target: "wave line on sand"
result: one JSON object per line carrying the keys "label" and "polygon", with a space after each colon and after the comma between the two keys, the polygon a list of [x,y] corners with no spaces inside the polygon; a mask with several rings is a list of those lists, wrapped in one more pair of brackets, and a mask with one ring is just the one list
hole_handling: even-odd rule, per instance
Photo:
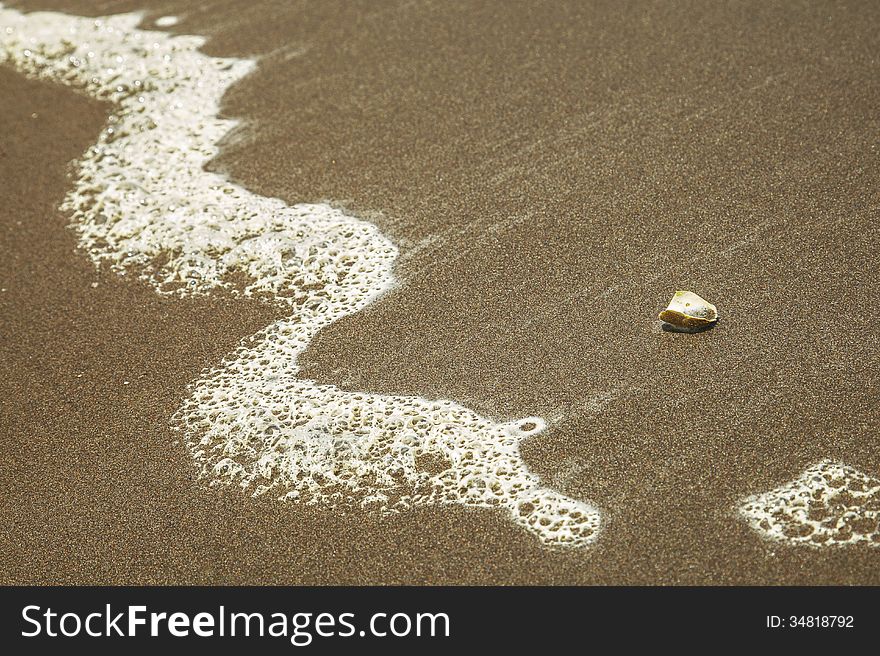
{"label": "wave line on sand", "polygon": [[137,29],[143,15],[135,13],[92,19],[51,12],[23,14],[0,6],[0,61],[29,77],[64,84],[113,105],[105,130],[77,163],[74,185],[62,203],[80,242],[95,264],[137,275],[159,293],[184,297],[222,290],[285,305],[291,314],[247,339],[218,365],[203,372],[170,421],[181,432],[205,480],[239,486],[248,492],[332,507],[363,506],[388,515],[419,505],[453,504],[506,510],[515,521],[551,546],[587,546],[599,536],[600,514],[594,507],[545,487],[526,466],[519,453],[519,440],[543,431],[546,422],[536,416],[499,424],[451,401],[351,392],[298,377],[297,357],[321,328],[368,305],[391,287],[397,250],[373,225],[324,204],[295,204],[259,196],[204,168],[218,152],[217,143],[236,123],[217,116],[224,91],[255,68],[251,60],[210,57],[198,51],[205,39]]}

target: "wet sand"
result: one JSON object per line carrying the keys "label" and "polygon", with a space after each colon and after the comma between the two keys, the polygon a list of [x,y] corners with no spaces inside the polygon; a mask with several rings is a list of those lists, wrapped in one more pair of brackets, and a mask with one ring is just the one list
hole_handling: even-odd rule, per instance
{"label": "wet sand", "polygon": [[[304,375],[349,389],[451,398],[492,417],[560,416],[550,430],[523,443],[527,464],[555,488],[603,509],[606,529],[594,548],[554,553],[492,511],[426,508],[385,520],[253,499],[198,484],[190,455],[166,426],[190,380],[280,314],[276,309],[229,299],[186,301],[162,298],[135,281],[95,272],[56,209],[67,187],[66,167],[98,134],[108,110],[73,93],[0,71],[0,181],[2,362],[0,462],[4,463],[0,573],[3,583],[880,583],[880,550],[866,547],[814,550],[764,542],[732,512],[738,498],[788,481],[819,459],[836,458],[876,477],[880,469],[878,430],[878,129],[880,12],[874,5],[656,4],[556,3],[541,9],[512,3],[258,3],[246,13],[234,3],[157,3],[148,16],[181,15],[174,32],[208,34],[210,54],[262,57],[258,71],[228,92],[224,112],[243,121],[212,166],[256,192],[292,202],[330,200],[373,221],[400,246],[399,287],[375,305],[324,330],[306,353]],[[715,329],[694,336],[661,332],[655,317],[676,288],[692,289],[718,304],[723,319]],[[94,14],[138,8],[137,3],[8,3]]]}

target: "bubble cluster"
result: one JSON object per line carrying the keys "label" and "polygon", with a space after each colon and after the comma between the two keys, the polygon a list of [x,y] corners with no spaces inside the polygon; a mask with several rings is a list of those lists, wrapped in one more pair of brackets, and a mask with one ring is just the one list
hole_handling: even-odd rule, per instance
{"label": "bubble cluster", "polygon": [[187,297],[216,291],[255,297],[289,308],[289,316],[247,339],[218,365],[202,373],[171,420],[183,434],[203,476],[210,482],[237,485],[253,495],[266,494],[303,503],[371,508],[381,513],[396,513],[417,505],[453,504],[506,510],[514,520],[549,545],[586,546],[598,536],[599,513],[590,506],[545,488],[520,457],[518,441],[543,430],[544,422],[536,416],[509,423],[491,421],[451,401],[349,392],[298,377],[297,358],[320,328],[371,303],[393,284],[392,268],[398,251],[374,226],[324,204],[287,205],[281,200],[258,196],[203,167],[218,152],[217,143],[236,123],[218,118],[219,102],[228,87],[254,69],[253,61],[210,57],[198,51],[204,39],[136,29],[142,15],[126,14],[95,20],[54,13],[23,14],[0,7],[0,61],[33,78],[62,83],[113,105],[104,131],[78,162],[74,185],[63,203],[81,244],[96,264],[139,277],[161,293]]}
{"label": "bubble cluster", "polygon": [[823,461],[808,468],[796,479],[773,490],[744,499],[739,509],[752,527],[767,538],[792,544],[804,544],[817,547],[834,545],[861,544],[880,546],[880,481],[844,464],[828,461]]}

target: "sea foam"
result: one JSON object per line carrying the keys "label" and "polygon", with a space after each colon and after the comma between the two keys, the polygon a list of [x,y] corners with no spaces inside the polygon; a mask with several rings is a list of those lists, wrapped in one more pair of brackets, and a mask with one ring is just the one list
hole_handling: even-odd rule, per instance
{"label": "sea foam", "polygon": [[748,497],[741,502],[739,510],[753,528],[766,538],[791,544],[802,544],[817,547],[856,544],[880,545],[880,481],[844,464],[826,460],[809,467],[795,480],[768,491]]}
{"label": "sea foam", "polygon": [[137,29],[142,14],[122,14],[96,20],[55,13],[22,13],[0,7],[0,62],[32,78],[64,84],[113,105],[105,130],[77,163],[74,184],[63,204],[82,247],[96,264],[138,276],[160,293],[187,297],[223,290],[228,294],[251,296],[287,307],[290,315],[243,341],[238,349],[195,381],[170,423],[181,432],[205,480],[241,486],[246,492],[338,508],[363,506],[384,514],[402,512],[416,505],[456,504],[501,509],[549,546],[586,546],[597,538],[601,517],[595,508],[544,487],[519,456],[519,441],[546,428],[537,416],[510,422],[495,422],[451,401],[350,392],[298,377],[297,357],[321,328],[368,305],[392,286],[396,248],[375,226],[324,204],[291,204],[258,195],[203,169],[235,122],[217,118],[223,92],[254,69],[254,61],[208,56],[198,51],[205,39]]}

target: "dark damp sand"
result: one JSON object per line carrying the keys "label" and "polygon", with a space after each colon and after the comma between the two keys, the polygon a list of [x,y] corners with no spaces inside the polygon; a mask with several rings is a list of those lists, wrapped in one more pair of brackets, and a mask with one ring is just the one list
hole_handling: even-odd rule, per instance
{"label": "dark damp sand", "polygon": [[[875,3],[639,3],[554,3],[537,9],[529,3],[257,3],[246,12],[238,2],[180,2],[153,3],[147,15],[180,14],[175,31],[208,34],[210,54],[264,57],[257,72],[228,93],[223,111],[244,121],[212,166],[261,193],[294,201],[330,199],[374,221],[401,246],[400,287],[376,305],[323,331],[304,358],[308,377],[349,388],[453,398],[491,416],[563,415],[550,430],[522,445],[527,464],[552,486],[604,510],[605,531],[591,550],[552,553],[500,514],[457,507],[421,509],[385,520],[246,498],[232,490],[202,489],[188,453],[166,426],[188,382],[279,313],[258,305],[221,299],[186,301],[159,298],[137,282],[94,272],[56,208],[66,188],[65,166],[96,137],[107,109],[70,92],[0,72],[0,174],[2,363],[2,583],[880,583],[880,549],[860,547],[814,550],[763,542],[732,511],[739,497],[784,483],[821,458],[839,459],[877,477],[880,470],[877,348],[880,180],[880,7]],[[714,330],[696,335],[664,333],[654,318],[676,288],[692,289],[718,304],[723,319]],[[139,8],[139,3],[33,2],[22,5],[92,14]]]}

